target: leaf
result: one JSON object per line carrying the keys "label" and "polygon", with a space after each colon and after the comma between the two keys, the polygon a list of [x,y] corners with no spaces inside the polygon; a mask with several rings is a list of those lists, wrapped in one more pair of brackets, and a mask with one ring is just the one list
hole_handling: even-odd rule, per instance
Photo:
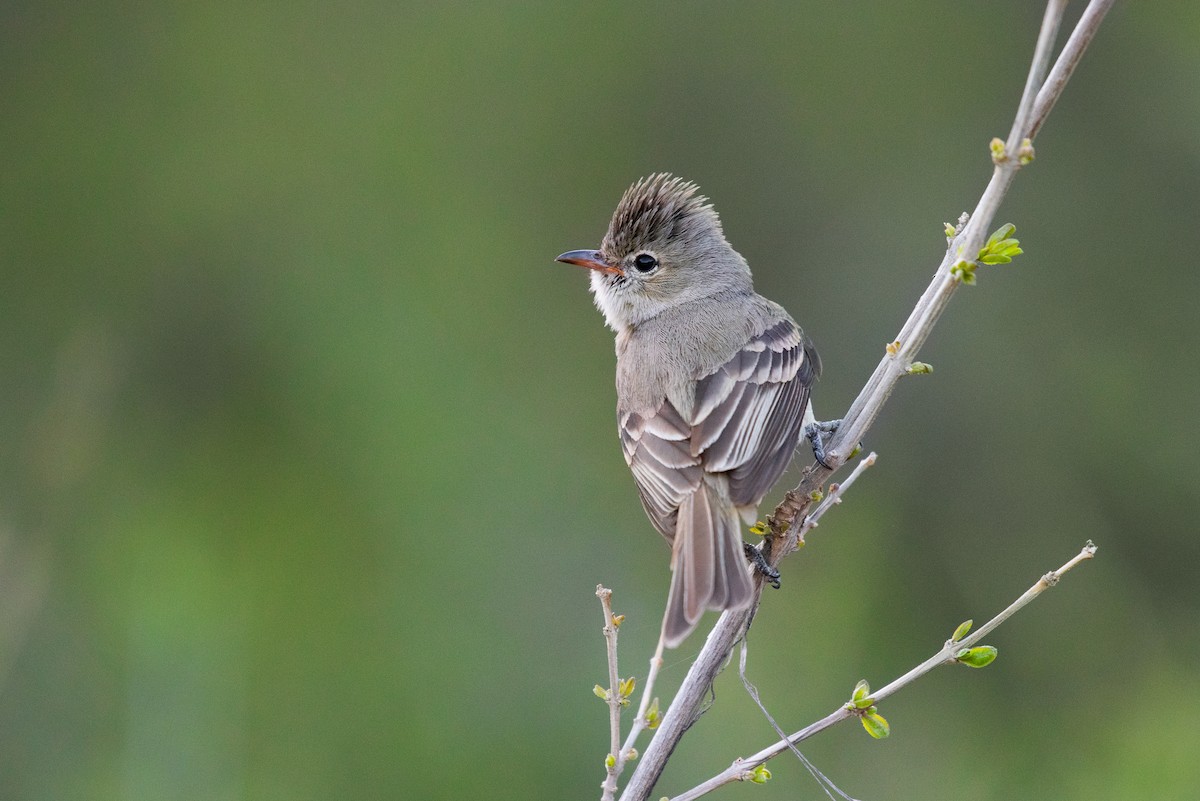
{"label": "leaf", "polygon": [[951,639],[953,642],[957,642],[963,639],[970,631],[973,625],[973,619],[969,619],[959,624],[959,625],[954,632]]}
{"label": "leaf", "polygon": [[889,736],[890,732],[890,727],[886,719],[876,712],[870,712],[862,716],[861,720],[864,728],[874,739],[883,739]]}
{"label": "leaf", "polygon": [[859,681],[853,690],[851,702],[855,708],[862,709],[870,707],[873,703],[870,697],[870,688],[868,683],[865,679]]}
{"label": "leaf", "polygon": [[1006,223],[994,232],[991,235],[987,241],[986,246],[990,249],[998,243],[1009,238],[1015,231],[1015,225],[1010,223]]}
{"label": "leaf", "polygon": [[661,716],[658,696],[654,697],[646,712],[645,717],[647,728],[653,730],[660,724]]}
{"label": "leaf", "polygon": [[979,646],[972,648],[963,650],[956,655],[956,659],[961,663],[974,668],[980,668],[985,667],[993,662],[998,655],[998,649],[992,646]]}

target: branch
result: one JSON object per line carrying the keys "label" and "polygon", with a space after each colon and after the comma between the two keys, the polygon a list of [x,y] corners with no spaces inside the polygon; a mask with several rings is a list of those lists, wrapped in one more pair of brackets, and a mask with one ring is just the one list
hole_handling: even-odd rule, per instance
{"label": "branch", "polygon": [[[906,374],[962,280],[951,268],[961,260],[973,264],[997,210],[1019,168],[1033,158],[1032,142],[1026,143],[1040,129],[1113,0],[1091,0],[1047,78],[1042,80],[1053,42],[1065,9],[1065,0],[1049,0],[1025,88],[1009,139],[1018,147],[993,148],[994,174],[967,223],[956,233],[932,281],[893,343],[852,405],[827,450],[827,462],[836,468],[844,464],[851,449],[865,437],[900,378]],[[624,801],[644,801],[649,795],[677,743],[696,718],[701,701],[737,640],[743,635],[761,602],[762,578],[756,580],[755,601],[746,609],[724,611],[709,635],[620,799]],[[795,522],[812,502],[812,494],[835,471],[813,463],[799,486],[788,493],[769,520],[774,535],[786,534],[785,547],[773,548],[773,537],[764,541],[764,553],[774,567],[799,535]]]}
{"label": "branch", "polygon": [[[598,584],[596,594],[600,600],[605,621],[603,631],[606,641],[608,661],[609,687],[603,697],[609,706],[610,718],[610,752],[606,760],[606,778],[602,785],[602,801],[612,801],[616,790],[617,766],[617,756],[620,750],[620,726],[621,696],[619,692],[619,683],[617,659],[617,627],[611,607],[612,590]],[[601,695],[598,688],[596,694]]]}
{"label": "branch", "polygon": [[842,496],[864,471],[875,464],[878,457],[875,452],[871,452],[868,456],[858,462],[848,477],[839,483],[834,483],[829,486],[829,490],[812,513],[805,518],[794,539],[796,545],[803,542],[807,533],[818,526],[820,520],[829,509],[842,502]]}
{"label": "branch", "polygon": [[[1014,602],[972,634],[959,640],[951,639],[934,655],[903,675],[871,694],[870,699],[875,703],[894,694],[939,666],[959,662],[957,655],[964,649],[968,649],[1045,591],[1057,584],[1060,578],[1081,562],[1090,559],[1095,555],[1097,548],[1090,540],[1078,554],[1058,569],[1046,574]],[[798,743],[832,726],[857,715],[846,704],[835,711],[784,739],[748,757],[735,760],[731,767],[694,788],[672,798],[671,801],[692,801],[725,784],[746,780],[757,766],[793,747]]]}
{"label": "branch", "polygon": [[1036,136],[1049,113],[1061,95],[1066,83],[1069,79],[1087,47],[1115,0],[1092,0],[1087,6],[1050,74],[1037,94],[1031,121],[1027,136],[1031,138]]}
{"label": "branch", "polygon": [[652,694],[659,671],[663,664],[664,641],[661,633],[655,652],[651,658],[649,670],[636,716],[619,753],[615,770],[616,776],[620,775],[627,761],[636,757],[635,744],[642,731],[656,726],[660,717],[657,698],[652,699]]}

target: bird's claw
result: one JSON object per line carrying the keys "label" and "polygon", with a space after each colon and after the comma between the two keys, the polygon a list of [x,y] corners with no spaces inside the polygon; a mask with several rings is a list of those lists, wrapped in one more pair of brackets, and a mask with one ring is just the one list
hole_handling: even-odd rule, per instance
{"label": "bird's claw", "polygon": [[835,468],[826,461],[827,454],[824,442],[824,437],[835,433],[843,420],[837,420],[809,423],[804,429],[804,435],[812,445],[814,457],[819,464],[830,471]]}
{"label": "bird's claw", "polygon": [[768,563],[760,550],[752,544],[744,542],[743,547],[746,556],[758,573],[762,575],[767,582],[775,589],[780,589],[780,572]]}

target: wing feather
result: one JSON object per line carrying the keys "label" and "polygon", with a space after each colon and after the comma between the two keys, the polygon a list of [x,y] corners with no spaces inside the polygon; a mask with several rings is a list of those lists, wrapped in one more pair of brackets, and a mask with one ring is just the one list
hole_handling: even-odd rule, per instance
{"label": "wing feather", "polygon": [[[810,391],[821,367],[815,352],[791,319],[783,319],[761,332],[717,369],[697,378],[692,408],[686,416],[665,398],[657,409],[622,413],[618,420],[624,455],[634,475],[643,506],[657,529],[672,541],[681,503],[699,488],[705,473],[727,475],[731,500],[739,507],[755,507],[784,472],[799,442]],[[712,552],[710,543],[707,559],[695,550],[687,561],[691,570],[702,562],[720,561],[723,555]],[[718,596],[728,589],[719,586],[713,589]],[[706,550],[704,544],[692,543],[691,547]]]}
{"label": "wing feather", "polygon": [[791,320],[783,319],[752,340],[722,367],[697,382],[697,398],[703,386],[705,403],[711,410],[693,431],[691,452],[699,454],[706,471],[729,474],[731,499],[739,506],[756,506],[784,472],[800,439],[811,388],[819,373],[819,363],[814,350]]}

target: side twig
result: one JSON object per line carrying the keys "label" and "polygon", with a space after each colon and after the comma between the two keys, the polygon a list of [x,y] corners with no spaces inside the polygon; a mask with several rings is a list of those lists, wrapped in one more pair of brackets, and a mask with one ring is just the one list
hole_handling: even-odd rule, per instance
{"label": "side twig", "polygon": [[602,786],[602,801],[612,801],[617,788],[617,756],[620,750],[620,727],[621,697],[619,691],[617,648],[618,628],[614,619],[611,603],[612,590],[598,584],[596,594],[600,600],[604,617],[603,633],[605,637],[607,649],[609,684],[606,700],[609,707],[610,719],[610,753],[606,761],[606,776]]}
{"label": "side twig", "polygon": [[[664,641],[660,633],[655,653],[651,658],[647,677],[635,719],[618,755],[615,773],[619,776],[628,760],[635,758],[634,746],[642,731],[657,725],[659,714],[657,710],[657,698],[652,698],[653,691],[659,671],[663,664]],[[650,706],[654,707],[653,713]]]}
{"label": "side twig", "polygon": [[[1048,589],[1056,585],[1061,577],[1083,561],[1090,559],[1095,555],[1097,548],[1090,540],[1079,553],[1059,568],[1046,574],[1010,605],[970,635],[959,640],[949,639],[938,652],[908,672],[870,694],[872,701],[878,702],[898,692],[941,665],[957,663],[957,654],[974,645],[1014,614]],[[799,743],[836,724],[855,716],[855,712],[843,705],[832,713],[772,745],[748,757],[736,759],[729,768],[690,790],[672,797],[670,801],[692,801],[725,784],[750,778],[755,768]]]}
{"label": "side twig", "polygon": [[[1033,157],[1032,142],[1024,149],[1025,140],[1033,138],[1061,94],[1073,70],[1114,0],[1091,0],[1045,81],[1045,67],[1066,6],[1064,0],[1049,0],[1026,85],[1009,140],[1016,142],[1018,150],[993,148],[994,174],[969,220],[955,236],[931,282],[893,343],[848,411],[828,449],[827,461],[836,468],[841,466],[877,418],[898,381],[906,374],[962,280],[951,269],[958,261],[974,262],[997,210],[1021,166]],[[726,611],[718,620],[641,759],[621,797],[623,801],[644,801],[650,794],[667,761],[685,731],[695,720],[702,698],[756,612],[762,590],[760,578],[755,601],[747,609]],[[834,472],[816,463],[807,469],[804,481],[786,496],[769,520],[776,536],[790,528],[810,505],[812,493]],[[770,548],[767,560],[775,567],[787,548]]]}
{"label": "side twig", "polygon": [[[788,538],[787,542],[791,548],[795,548],[805,541],[805,537],[809,531],[818,527],[820,520],[829,509],[842,502],[842,496],[864,471],[874,465],[879,457],[872,451],[868,456],[858,462],[848,477],[839,483],[830,484],[828,491],[811,514],[807,515],[794,538]],[[779,558],[787,554],[781,553]]]}

